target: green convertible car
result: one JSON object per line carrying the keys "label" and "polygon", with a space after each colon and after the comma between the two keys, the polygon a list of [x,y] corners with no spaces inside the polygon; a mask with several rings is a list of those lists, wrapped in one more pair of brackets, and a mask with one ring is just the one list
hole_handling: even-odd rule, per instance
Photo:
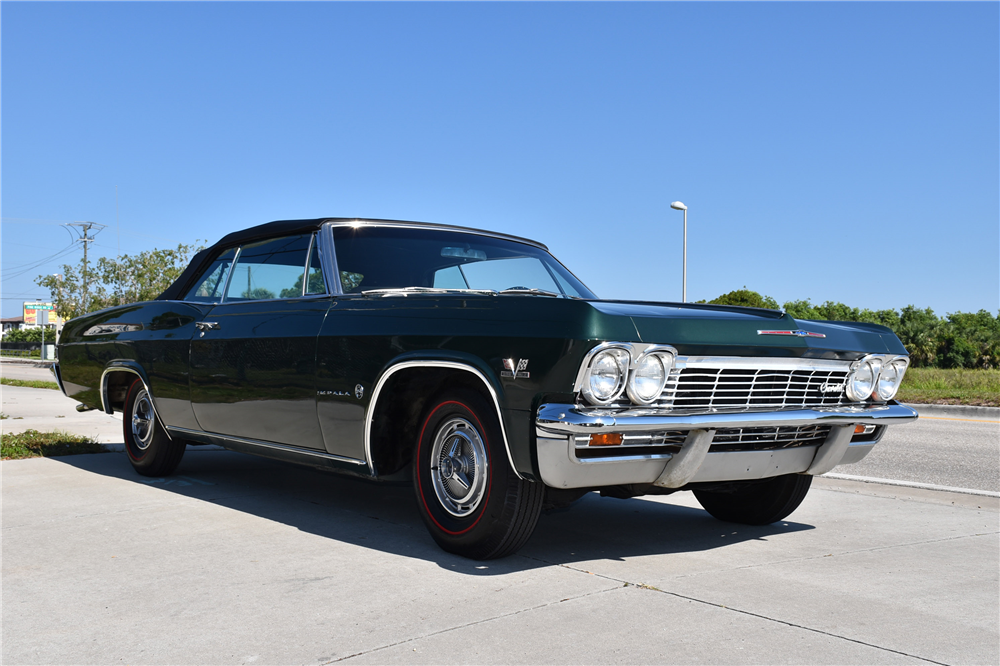
{"label": "green convertible car", "polygon": [[892,400],[909,363],[905,348],[889,329],[876,325],[795,320],[781,311],[724,306],[600,300],[537,241],[466,228],[381,220],[322,219],[273,222],[231,234],[197,255],[182,276],[155,301],[116,307],[73,319],[62,330],[56,374],[63,392],[88,407],[123,412],[126,452],[139,475],[163,476],[174,472],[187,446],[207,444],[375,479],[412,478],[417,506],[433,538],[445,550],[478,559],[507,556],[528,541],[542,508],[566,505],[590,491],[621,498],[690,490],[710,514],[724,521],[763,525],[785,518],[803,501],[813,476],[864,458],[891,425],[916,420],[916,412]]}

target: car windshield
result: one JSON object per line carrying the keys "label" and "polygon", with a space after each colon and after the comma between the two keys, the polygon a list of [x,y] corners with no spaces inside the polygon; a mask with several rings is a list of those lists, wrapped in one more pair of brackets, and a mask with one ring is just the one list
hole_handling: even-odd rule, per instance
{"label": "car windshield", "polygon": [[365,225],[360,227],[340,226],[333,228],[338,268],[344,293],[357,293],[375,290],[478,290],[538,293],[567,297],[596,298],[592,292],[546,251],[526,243],[470,233],[431,229]]}

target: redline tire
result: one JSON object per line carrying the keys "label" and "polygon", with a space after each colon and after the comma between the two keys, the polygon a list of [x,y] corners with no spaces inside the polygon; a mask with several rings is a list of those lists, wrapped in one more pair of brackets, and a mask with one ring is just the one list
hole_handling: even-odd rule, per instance
{"label": "redline tire", "polygon": [[137,378],[128,389],[124,407],[123,430],[126,452],[133,467],[140,475],[158,477],[172,474],[182,459],[186,446],[186,441],[177,439],[171,440],[160,425],[156,417],[151,398],[141,380]]}
{"label": "redline tire", "polygon": [[422,419],[414,452],[413,474],[418,510],[433,539],[446,551],[476,560],[494,559],[512,554],[528,540],[537,522],[544,498],[544,485],[519,479],[510,466],[495,411],[483,396],[471,391],[451,391],[434,400]]}
{"label": "redline tire", "polygon": [[695,497],[705,510],[714,517],[721,521],[752,525],[766,525],[782,520],[792,513],[803,501],[811,485],[812,475],[789,474],[776,477],[760,482],[750,482],[731,492],[713,492],[693,490]]}

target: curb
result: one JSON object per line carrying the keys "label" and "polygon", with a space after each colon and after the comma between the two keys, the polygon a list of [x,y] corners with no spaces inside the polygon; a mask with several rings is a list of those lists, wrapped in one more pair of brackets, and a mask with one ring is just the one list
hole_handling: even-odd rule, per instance
{"label": "curb", "polygon": [[50,360],[41,360],[25,359],[14,357],[0,357],[0,364],[5,364],[31,366],[43,368],[49,368],[53,366],[56,361]]}
{"label": "curb", "polygon": [[908,403],[904,405],[917,411],[919,415],[931,417],[950,418],[965,418],[969,419],[1000,422],[1000,407],[991,407],[960,405],[918,404]]}

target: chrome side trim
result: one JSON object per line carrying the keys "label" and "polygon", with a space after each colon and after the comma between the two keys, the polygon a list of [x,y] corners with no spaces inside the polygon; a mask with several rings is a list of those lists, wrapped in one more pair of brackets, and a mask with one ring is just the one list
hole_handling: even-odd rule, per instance
{"label": "chrome side trim", "polygon": [[482,372],[470,365],[452,361],[416,361],[405,361],[395,364],[385,371],[376,384],[370,403],[365,415],[364,445],[366,459],[372,476],[377,476],[371,452],[371,431],[373,416],[382,387],[391,376],[400,370],[417,367],[449,368],[469,372],[479,378],[487,388],[495,406],[503,440],[510,467],[519,478],[524,479],[514,464],[506,432],[497,394],[493,387]]}
{"label": "chrome side trim", "polygon": [[915,421],[918,417],[916,411],[897,403],[863,408],[795,409],[765,412],[724,412],[679,415],[669,410],[645,409],[605,410],[590,409],[576,405],[549,403],[539,407],[536,418],[536,426],[539,436],[574,434],[592,434],[604,432],[645,432],[661,430],[737,428],[741,427],[806,425],[817,423],[835,425],[860,424],[885,425]]}
{"label": "chrome side trim", "polygon": [[156,405],[156,399],[149,386],[144,376],[137,370],[129,365],[117,364],[113,361],[103,372],[101,378],[101,392],[100,390],[103,411],[108,414],[114,414],[113,407],[109,404],[107,376],[113,372],[127,372],[136,375],[142,383],[149,397],[157,422],[166,434],[169,440],[173,439],[169,431],[165,426],[160,417]]}
{"label": "chrome side trim", "polygon": [[225,446],[224,442],[230,442],[234,444],[241,444],[251,447],[266,449],[346,463],[362,466],[366,464],[365,461],[348,457],[286,445],[208,432],[178,427],[173,427],[169,429],[179,435],[193,435],[210,438],[219,441],[221,446]]}

